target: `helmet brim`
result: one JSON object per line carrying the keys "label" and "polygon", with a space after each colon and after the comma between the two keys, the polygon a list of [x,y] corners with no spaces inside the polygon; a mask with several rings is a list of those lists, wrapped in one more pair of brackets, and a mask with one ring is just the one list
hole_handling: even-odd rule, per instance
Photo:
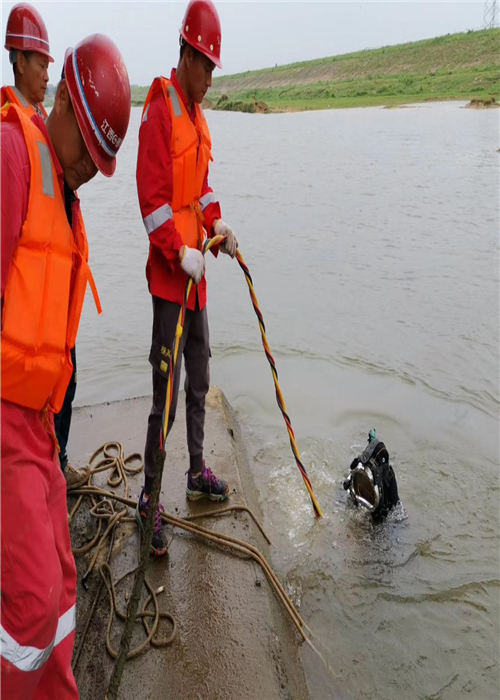
{"label": "helmet brim", "polygon": [[47,57],[50,63],[54,63],[54,58],[49,54],[47,50],[41,47],[37,46],[27,46],[20,40],[10,39],[7,37],[4,48],[10,51],[11,50],[31,52],[38,53],[42,55]]}

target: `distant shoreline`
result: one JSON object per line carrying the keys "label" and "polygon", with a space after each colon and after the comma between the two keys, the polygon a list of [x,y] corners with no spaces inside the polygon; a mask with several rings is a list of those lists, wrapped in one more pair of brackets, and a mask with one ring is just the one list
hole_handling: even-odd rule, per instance
{"label": "distant shoreline", "polygon": [[[253,71],[227,76],[215,77],[204,106],[211,109],[254,113],[283,112],[375,106],[395,107],[407,104],[434,101],[476,101],[487,103],[500,101],[500,29],[487,29],[455,34],[414,42]],[[142,86],[132,86],[132,104],[137,107],[143,104],[149,88]]]}
{"label": "distant shoreline", "polygon": [[[337,101],[333,104],[329,102],[321,105],[310,103],[294,107],[283,108],[277,107],[270,108],[266,105],[252,103],[234,104],[223,110],[217,107],[208,99],[202,105],[205,110],[242,112],[260,114],[269,114],[290,113],[300,111],[312,111],[332,109],[340,109],[374,107],[379,107],[387,109],[402,109],[425,103],[452,102],[466,102],[466,98],[461,97],[451,98],[446,96],[429,98],[415,97],[409,100],[407,96],[395,96],[389,100],[369,100],[357,99]],[[463,108],[479,109],[500,108],[500,103],[493,98],[480,99],[474,98],[465,104]],[[138,100],[132,100],[132,107],[143,107],[143,102]]]}

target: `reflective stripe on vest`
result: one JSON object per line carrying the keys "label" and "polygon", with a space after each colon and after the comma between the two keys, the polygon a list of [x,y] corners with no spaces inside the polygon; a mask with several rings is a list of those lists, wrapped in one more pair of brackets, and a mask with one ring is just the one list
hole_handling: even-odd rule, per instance
{"label": "reflective stripe on vest", "polygon": [[177,92],[171,83],[168,87],[168,93],[172,102],[173,110],[175,116],[180,117],[182,113],[181,107],[179,99]]}
{"label": "reflective stripe on vest", "polygon": [[76,606],[73,606],[59,617],[56,633],[53,640],[46,648],[42,649],[32,646],[24,646],[20,644],[0,625],[1,656],[21,671],[30,672],[40,669],[48,660],[54,648],[66,638],[75,628],[76,612]]}
{"label": "reflective stripe on vest", "polygon": [[218,201],[217,197],[216,196],[213,192],[209,192],[202,197],[200,199],[200,205],[203,211],[210,203],[217,203]]}
{"label": "reflective stripe on vest", "polygon": [[148,235],[152,233],[169,220],[173,218],[173,213],[170,205],[164,204],[142,219],[144,223]]}
{"label": "reflective stripe on vest", "polygon": [[16,95],[20,103],[23,107],[28,107],[29,103],[28,102],[24,96],[17,87],[13,86],[11,88]]}
{"label": "reflective stripe on vest", "polygon": [[52,174],[52,162],[49,148],[47,144],[40,141],[36,144],[38,145],[41,165],[42,181],[42,190],[44,195],[54,198],[54,184]]}

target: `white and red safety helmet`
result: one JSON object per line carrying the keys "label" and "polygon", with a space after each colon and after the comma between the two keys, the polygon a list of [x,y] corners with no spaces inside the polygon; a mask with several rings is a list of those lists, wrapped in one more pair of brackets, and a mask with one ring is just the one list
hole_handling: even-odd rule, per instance
{"label": "white and red safety helmet", "polygon": [[5,42],[5,48],[9,50],[33,51],[46,55],[51,63],[54,59],[50,56],[50,50],[47,30],[44,22],[41,16],[35,8],[26,3],[19,3],[13,7],[9,15],[7,23]]}
{"label": "white and red safety helmet", "polygon": [[116,167],[116,155],[126,134],[129,122],[131,106],[131,94],[128,73],[118,48],[107,36],[95,34],[84,39],[74,48],[67,49],[64,62],[64,75],[79,127],[90,155],[98,169],[106,176],[112,176]]}
{"label": "white and red safety helmet", "polygon": [[223,67],[220,60],[221,40],[221,30],[219,17],[216,8],[211,0],[190,0],[184,16],[180,30],[180,34],[186,42],[209,58],[219,68]]}

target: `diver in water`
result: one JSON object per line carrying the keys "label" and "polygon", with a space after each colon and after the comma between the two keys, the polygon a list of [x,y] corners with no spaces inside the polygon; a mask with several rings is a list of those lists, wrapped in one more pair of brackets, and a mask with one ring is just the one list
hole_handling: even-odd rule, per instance
{"label": "diver in water", "polygon": [[389,463],[389,454],[385,444],[377,439],[376,431],[373,427],[368,434],[368,443],[363,453],[354,459],[350,466],[350,473],[343,483],[344,490],[348,491],[355,505],[364,507],[370,512],[374,522],[379,522],[385,518],[390,510],[399,502],[397,483],[393,468]]}

